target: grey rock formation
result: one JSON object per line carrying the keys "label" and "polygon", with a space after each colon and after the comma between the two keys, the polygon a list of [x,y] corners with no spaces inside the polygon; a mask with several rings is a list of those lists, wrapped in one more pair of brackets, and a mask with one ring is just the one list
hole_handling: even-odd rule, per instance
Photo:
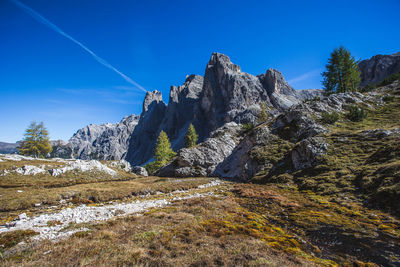
{"label": "grey rock formation", "polygon": [[293,168],[294,170],[298,170],[313,167],[322,162],[323,156],[327,153],[328,149],[328,143],[321,137],[312,137],[303,140],[298,144],[294,147],[291,153],[291,157]]}
{"label": "grey rock formation", "polygon": [[55,141],[50,141],[50,142],[52,146],[52,151],[48,156],[52,158],[63,158],[65,159],[74,158],[74,147],[72,143],[66,142],[62,140],[53,140]]}
{"label": "grey rock formation", "polygon": [[361,61],[358,65],[359,69],[361,73],[361,81],[360,85],[363,86],[370,84],[374,84],[379,82],[390,75],[400,71],[400,52],[390,55],[376,55],[369,59]]}
{"label": "grey rock formation", "polygon": [[136,166],[132,167],[132,172],[138,175],[143,176],[148,176],[148,172],[147,171],[144,167],[139,166]]}
{"label": "grey rock formation", "polygon": [[321,112],[330,112],[334,111],[338,112],[342,112],[345,106],[362,102],[365,98],[365,96],[357,92],[355,93],[348,93],[334,94],[327,97],[322,97],[321,100],[307,102],[291,107],[290,109],[278,116],[272,125],[272,129],[273,133],[277,134],[282,138],[291,141],[295,143],[305,139],[327,131],[325,127],[318,122],[315,118],[321,118]]}
{"label": "grey rock formation", "polygon": [[229,58],[225,55],[217,53],[213,53],[205,71],[203,90],[200,99],[201,110],[203,117],[203,126],[206,132],[210,132],[233,120],[238,123],[255,122],[258,111],[258,103],[262,101],[269,107],[273,107],[266,92],[259,79],[252,75],[242,72],[239,66],[231,62]]}
{"label": "grey rock formation", "polygon": [[77,131],[69,141],[73,145],[75,157],[82,159],[118,160],[123,159],[127,150],[129,141],[132,133],[138,123],[139,116],[135,115],[124,117],[119,123],[113,124],[107,124],[97,125],[91,124]]}
{"label": "grey rock formation", "polygon": [[112,161],[107,164],[109,166],[114,168],[118,168],[126,172],[130,172],[132,171],[132,167],[131,167],[130,163],[125,160],[119,160],[117,161]]}
{"label": "grey rock formation", "polygon": [[268,69],[266,73],[258,76],[263,86],[266,90],[268,94],[270,100],[274,107],[280,111],[286,110],[292,106],[300,103],[306,99],[311,99],[318,96],[318,97],[322,96],[323,92],[324,91],[316,89],[304,90],[294,90],[288,83],[284,78],[282,74],[278,70],[272,69]]}
{"label": "grey rock formation", "polygon": [[111,160],[119,160],[124,158],[126,153],[131,135],[139,120],[139,116],[135,115],[125,116],[119,123],[112,124],[108,123],[99,125],[91,124],[79,130],[70,138],[69,142],[57,141],[52,141],[53,150],[50,154],[51,157],[88,159]]}
{"label": "grey rock formation", "polygon": [[126,160],[130,162],[133,165],[140,165],[151,159],[155,146],[157,137],[158,137],[160,125],[163,120],[167,107],[162,100],[162,93],[156,90],[152,92],[147,92],[143,103],[143,107],[139,122],[132,134],[126,156]]}
{"label": "grey rock formation", "polygon": [[273,123],[272,128],[273,133],[278,135],[282,138],[290,141],[295,143],[309,137],[311,137],[323,132],[327,130],[324,127],[316,122],[312,117],[313,112],[307,104],[301,104],[296,106],[279,116]]}
{"label": "grey rock formation", "polygon": [[125,118],[117,124],[90,125],[79,130],[70,140],[67,144],[58,143],[54,147],[53,157],[70,157],[72,148],[72,156],[81,159],[127,159],[132,165],[139,165],[151,160],[157,137],[160,131],[165,131],[170,139],[173,149],[178,150],[184,146],[184,137],[190,124],[193,123],[199,136],[199,141],[204,141],[209,137],[211,132],[231,121],[239,123],[256,122],[259,111],[259,103],[264,102],[267,106],[268,112],[275,115],[304,100],[321,94],[321,90],[310,90],[296,91],[287,83],[279,71],[270,69],[264,74],[257,76],[242,72],[239,66],[232,63],[226,55],[213,53],[207,65],[204,77],[197,75],[189,75],[182,86],[171,86],[168,106],[163,102],[161,93],[157,91],[148,92],[145,97],[141,116],[132,116]]}
{"label": "grey rock formation", "polygon": [[[294,106],[277,117],[269,128],[266,124],[258,126],[247,135],[244,138],[228,157],[216,167],[214,175],[232,180],[245,182],[250,180],[256,175],[263,173],[268,174],[275,171],[280,168],[286,171],[290,172],[315,166],[323,161],[328,149],[328,143],[321,137],[316,136],[325,134],[329,131],[322,123],[320,119],[323,112],[345,112],[344,105],[353,104],[364,101],[369,97],[358,93],[344,93],[323,97],[319,100],[308,101]],[[391,134],[396,132],[396,130],[378,134]],[[278,159],[276,153],[281,153]]]}
{"label": "grey rock formation", "polygon": [[184,148],[178,151],[176,159],[170,164],[162,168],[156,175],[163,176],[182,177],[209,176],[213,174],[217,165],[223,161],[226,157],[230,155],[240,140],[239,134],[241,130],[241,126],[233,122],[231,122],[226,124],[222,127],[211,133],[211,136],[204,142],[192,148]]}
{"label": "grey rock formation", "polygon": [[[239,66],[231,62],[228,56],[218,53],[213,53],[207,65],[204,78],[198,75],[189,75],[182,86],[171,86],[168,107],[162,102],[161,93],[148,93],[145,98],[143,112],[138,125],[133,134],[127,155],[127,160],[136,165],[142,164],[151,159],[158,134],[162,130],[166,132],[175,151],[181,149],[184,145],[184,137],[190,123],[193,123],[199,136],[199,142],[203,141],[210,137],[210,133],[225,124],[233,121],[237,123],[245,123],[249,122],[256,123],[259,110],[259,103],[264,102],[271,114],[276,114],[287,109],[291,106],[300,103],[305,99],[321,95],[321,90],[312,90],[296,91],[285,81],[281,73],[272,69],[268,70],[266,74],[255,76],[242,72]],[[149,107],[154,104],[154,108]]]}
{"label": "grey rock formation", "polygon": [[173,149],[178,150],[184,146],[184,137],[190,124],[193,123],[196,129],[201,133],[202,126],[199,120],[199,98],[203,85],[203,77],[198,75],[191,75],[186,78],[185,83],[181,86],[172,86],[170,92],[169,100],[167,109],[159,130],[164,130],[167,134],[171,142]]}
{"label": "grey rock formation", "polygon": [[241,141],[239,145],[235,147],[231,154],[227,157],[217,166],[215,170],[214,175],[232,180],[245,182],[252,178],[255,174],[264,168],[268,163],[264,164],[260,164],[258,161],[251,157],[251,150],[258,146],[263,146],[274,141],[275,137],[274,136],[267,127],[259,127]]}

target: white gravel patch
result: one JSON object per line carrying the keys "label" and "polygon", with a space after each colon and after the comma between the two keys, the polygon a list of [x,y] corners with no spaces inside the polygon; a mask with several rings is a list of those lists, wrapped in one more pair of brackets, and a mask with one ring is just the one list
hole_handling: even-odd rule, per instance
{"label": "white gravel patch", "polygon": [[[24,213],[20,214],[18,219],[2,226],[0,226],[0,233],[18,230],[27,230],[29,229],[39,233],[39,234],[33,237],[34,240],[41,240],[45,239],[56,240],[67,237],[83,229],[65,230],[71,223],[89,223],[103,221],[118,217],[129,215],[145,211],[151,208],[162,207],[171,204],[171,201],[211,196],[215,193],[209,192],[206,193],[195,193],[182,197],[176,196],[169,200],[165,199],[157,200],[146,200],[124,203],[118,203],[101,206],[89,206],[83,205],[73,208],[67,208],[55,213],[45,214],[30,218]],[[203,186],[210,185],[206,187],[217,185],[218,184],[213,181]],[[49,222],[56,222],[61,224],[52,226],[47,225]],[[185,193],[190,191],[179,191],[179,193]]]}

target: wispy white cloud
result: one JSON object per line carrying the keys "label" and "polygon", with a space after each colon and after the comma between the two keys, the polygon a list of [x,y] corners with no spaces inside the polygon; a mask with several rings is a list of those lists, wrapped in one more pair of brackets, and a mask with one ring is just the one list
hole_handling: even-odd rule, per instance
{"label": "wispy white cloud", "polygon": [[290,84],[294,84],[308,79],[316,76],[320,74],[321,70],[319,69],[314,69],[298,76],[288,80],[289,85]]}
{"label": "wispy white cloud", "polygon": [[57,26],[48,20],[40,14],[31,8],[17,0],[10,0],[25,12],[41,23],[73,42],[79,46],[87,52],[98,62],[104,66],[110,69],[122,77],[124,80],[133,85],[138,89],[142,91],[146,92],[148,91],[139,84],[126,75],[109,63],[104,59],[100,57],[91,50],[86,46],[62,30]]}

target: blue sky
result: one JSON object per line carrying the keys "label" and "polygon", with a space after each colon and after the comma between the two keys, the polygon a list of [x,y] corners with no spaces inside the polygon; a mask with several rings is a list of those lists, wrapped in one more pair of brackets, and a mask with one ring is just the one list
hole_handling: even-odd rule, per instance
{"label": "blue sky", "polygon": [[[193,73],[202,75],[212,52],[225,53],[246,72],[253,74],[263,73],[269,68],[277,68],[296,89],[321,88],[320,75],[332,50],[343,44],[358,59],[365,59],[377,54],[390,54],[400,51],[399,16],[400,0],[364,1],[206,1],[68,0],[20,0],[121,72],[148,90],[160,90],[167,102],[170,85],[178,85],[183,83],[187,74]],[[49,130],[51,139],[69,139],[76,130],[90,123],[116,122],[128,114],[140,114],[142,101],[145,93],[113,70],[104,66],[80,46],[36,20],[10,0],[0,0],[0,141],[13,142],[22,139],[24,130],[32,120],[43,121]]]}

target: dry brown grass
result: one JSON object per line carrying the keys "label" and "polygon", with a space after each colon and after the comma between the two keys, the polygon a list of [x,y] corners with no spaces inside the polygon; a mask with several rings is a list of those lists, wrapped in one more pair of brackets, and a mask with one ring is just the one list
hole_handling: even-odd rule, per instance
{"label": "dry brown grass", "polygon": [[[135,197],[135,196],[145,194],[154,194],[157,192],[162,192],[166,193],[176,190],[185,190],[210,182],[211,178],[168,179],[156,177],[140,177],[134,176],[134,180],[108,181],[95,182],[91,180],[87,183],[83,183],[66,186],[48,187],[34,181],[30,182],[34,184],[16,187],[0,187],[0,222],[9,220],[24,211],[33,212],[39,212],[50,206],[57,205],[62,198],[75,204],[85,204],[109,201]],[[58,177],[48,177],[49,181],[56,185]],[[29,180],[36,180],[34,176],[28,176],[23,178]],[[40,208],[34,206],[40,203]]]}
{"label": "dry brown grass", "polygon": [[305,266],[314,266],[313,262],[298,254],[279,251],[263,240],[255,236],[237,233],[218,236],[204,228],[204,222],[212,220],[222,220],[228,214],[242,215],[236,212],[241,209],[234,200],[228,197],[224,199],[216,198],[207,198],[193,199],[177,202],[173,206],[161,209],[155,209],[138,217],[134,216],[123,218],[92,226],[89,232],[78,233],[68,239],[55,244],[49,241],[42,242],[39,246],[16,254],[2,262],[5,265],[42,266],[58,266],[62,265],[75,266],[87,265],[94,266],[117,266],[126,265],[149,266]]}

